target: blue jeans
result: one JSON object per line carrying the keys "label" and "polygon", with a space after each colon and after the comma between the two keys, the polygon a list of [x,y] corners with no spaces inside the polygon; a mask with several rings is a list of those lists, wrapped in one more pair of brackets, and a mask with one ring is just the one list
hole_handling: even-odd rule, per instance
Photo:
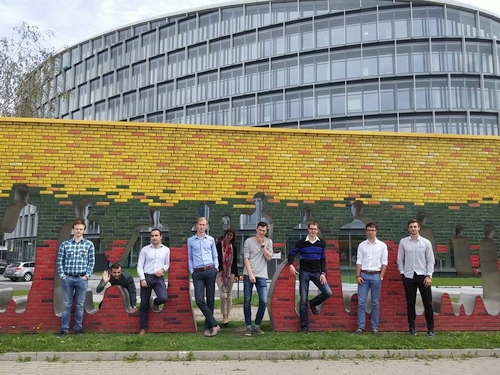
{"label": "blue jeans", "polygon": [[[196,304],[199,308],[205,317],[205,322],[204,326],[206,330],[217,326],[217,323],[213,315],[215,302],[215,286],[217,271],[215,267],[202,271],[194,271],[192,274],[192,278],[194,287],[195,299]],[[205,299],[205,292],[206,294],[206,302]]]}
{"label": "blue jeans", "polygon": [[140,287],[141,302],[140,305],[140,329],[147,329],[148,325],[149,303],[152,292],[153,289],[157,296],[154,301],[154,304],[158,306],[165,303],[168,298],[164,277],[158,277],[154,275],[146,274],[145,279],[148,285],[147,287]]}
{"label": "blue jeans", "polygon": [[300,296],[299,305],[301,324],[301,328],[308,328],[308,308],[307,304],[308,300],[309,288],[310,281],[312,281],[316,286],[321,293],[314,297],[309,303],[314,306],[320,305],[322,303],[332,296],[332,292],[330,288],[328,284],[329,283],[321,284],[320,280],[321,272],[310,272],[299,269],[299,290]]}
{"label": "blue jeans", "polygon": [[69,330],[69,326],[73,301],[73,296],[75,300],[75,310],[74,317],[75,321],[74,328],[74,332],[81,331],[84,313],[84,305],[88,284],[88,280],[84,279],[80,277],[67,276],[61,280],[61,284],[63,303],[62,308],[61,331],[67,333]]}
{"label": "blue jeans", "polygon": [[[255,318],[254,325],[258,327],[262,322],[267,305],[267,280],[264,278],[257,277],[255,284],[259,299],[259,304],[257,313]],[[253,288],[254,284],[250,282],[248,275],[244,275],[244,311],[245,323],[248,328],[251,328],[251,303]]]}
{"label": "blue jeans", "polygon": [[358,284],[358,303],[357,314],[358,328],[365,329],[365,324],[366,304],[369,290],[371,290],[372,311],[371,312],[371,330],[377,330],[378,328],[380,312],[379,306],[382,281],[380,279],[380,274],[369,274],[361,271],[361,276],[364,280],[363,284]]}

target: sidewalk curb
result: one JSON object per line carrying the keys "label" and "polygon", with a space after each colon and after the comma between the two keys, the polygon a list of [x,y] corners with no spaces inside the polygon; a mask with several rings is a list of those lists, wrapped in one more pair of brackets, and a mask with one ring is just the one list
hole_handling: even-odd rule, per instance
{"label": "sidewalk curb", "polygon": [[411,349],[407,350],[314,350],[264,351],[185,351],[171,352],[159,351],[129,352],[16,352],[0,353],[0,361],[38,361],[57,362],[80,361],[181,361],[209,360],[214,361],[239,360],[334,360],[345,359],[372,360],[377,359],[398,360],[410,358],[421,359],[464,358],[491,357],[500,358],[500,348],[494,349],[440,349],[418,350]]}

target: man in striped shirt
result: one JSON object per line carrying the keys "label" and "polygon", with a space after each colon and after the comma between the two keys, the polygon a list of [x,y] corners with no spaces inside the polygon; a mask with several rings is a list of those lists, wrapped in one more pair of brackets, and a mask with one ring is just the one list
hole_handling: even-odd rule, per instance
{"label": "man in striped shirt", "polygon": [[78,219],[73,222],[73,238],[65,241],[60,245],[56,264],[58,273],[61,280],[61,285],[63,301],[62,311],[61,328],[59,337],[65,336],[69,331],[69,327],[73,298],[75,299],[74,330],[74,334],[83,334],[82,325],[84,313],[84,303],[88,285],[88,281],[93,271],[95,263],[95,251],[94,244],[83,237],[86,226],[84,220]]}
{"label": "man in striped shirt", "polygon": [[318,306],[332,296],[332,291],[328,284],[326,276],[326,259],[325,254],[326,246],[326,242],[317,236],[319,228],[317,221],[308,223],[308,235],[306,238],[299,240],[295,246],[288,255],[288,259],[289,269],[292,275],[296,275],[297,271],[293,264],[296,255],[300,254],[299,284],[300,296],[300,315],[302,332],[308,333],[308,311],[307,307],[309,288],[309,282],[312,281],[317,287],[321,293],[309,301],[309,306],[314,316],[319,314]]}

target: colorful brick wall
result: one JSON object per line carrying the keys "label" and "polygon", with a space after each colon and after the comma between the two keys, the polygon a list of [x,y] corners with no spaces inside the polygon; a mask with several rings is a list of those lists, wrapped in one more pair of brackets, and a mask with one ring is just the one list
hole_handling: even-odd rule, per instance
{"label": "colorful brick wall", "polygon": [[21,184],[29,187],[29,202],[39,208],[38,244],[56,240],[65,222],[75,219],[75,206],[83,199],[90,200],[92,207],[90,219],[101,224],[101,252],[120,251],[138,226],[150,224],[149,209],[159,210],[163,224],[170,229],[170,246],[181,249],[190,233],[201,203],[209,204],[211,211],[211,226],[213,233],[221,233],[221,217],[229,214],[235,227],[240,214],[254,211],[253,198],[257,193],[265,193],[265,212],[273,221],[275,242],[283,244],[299,220],[298,209],[307,207],[321,224],[322,236],[335,241],[342,225],[353,220],[349,205],[358,198],[365,203],[365,214],[378,222],[381,239],[396,242],[406,234],[406,221],[420,211],[428,212],[427,224],[433,228],[437,243],[444,246],[457,224],[463,224],[472,245],[477,245],[482,237],[484,223],[499,225],[500,137],[449,136],[421,134],[374,133],[156,124],[14,119],[0,119],[0,196],[0,223],[8,205],[13,201],[15,188]]}

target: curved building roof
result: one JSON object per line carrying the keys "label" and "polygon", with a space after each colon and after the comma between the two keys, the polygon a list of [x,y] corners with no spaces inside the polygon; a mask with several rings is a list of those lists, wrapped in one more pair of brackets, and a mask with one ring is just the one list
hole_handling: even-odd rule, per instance
{"label": "curved building roof", "polygon": [[61,53],[61,70],[53,84],[71,91],[69,96],[58,96],[53,113],[55,117],[87,119],[254,126],[365,130],[498,135],[500,102],[500,48],[496,40],[500,35],[500,18],[488,11],[456,1],[354,0],[303,0],[281,1],[260,0],[251,2],[236,1],[164,15],[109,31],[78,44]]}

